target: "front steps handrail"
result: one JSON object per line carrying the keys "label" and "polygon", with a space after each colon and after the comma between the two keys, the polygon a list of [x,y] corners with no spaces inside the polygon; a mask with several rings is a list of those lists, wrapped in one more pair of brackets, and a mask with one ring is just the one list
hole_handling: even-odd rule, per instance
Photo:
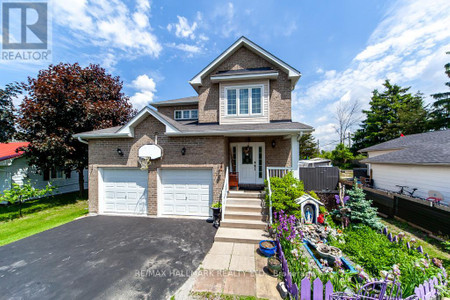
{"label": "front steps handrail", "polygon": [[229,169],[227,166],[226,171],[225,178],[221,196],[221,201],[222,205],[221,212],[222,214],[221,219],[222,221],[225,220],[225,212],[226,208],[227,196],[229,188]]}

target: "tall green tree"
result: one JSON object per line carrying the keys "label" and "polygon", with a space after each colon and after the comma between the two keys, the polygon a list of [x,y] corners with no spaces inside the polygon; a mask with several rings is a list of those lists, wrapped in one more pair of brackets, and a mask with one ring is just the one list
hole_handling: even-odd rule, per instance
{"label": "tall green tree", "polygon": [[398,137],[402,134],[411,134],[425,132],[428,128],[428,113],[424,103],[422,94],[418,93],[413,95],[409,91],[410,87],[404,88],[397,85],[392,85],[387,79],[383,85],[385,89],[381,92],[377,90],[373,91],[369,110],[363,110],[365,117],[361,124],[361,128],[356,131],[353,138],[354,143],[352,147],[353,152],[363,148],[387,141]]}
{"label": "tall green tree", "polygon": [[[438,93],[431,95],[436,101],[432,105],[430,115],[430,129],[436,130],[447,129],[450,127],[450,92],[441,92],[443,93]],[[448,63],[444,66],[446,75],[450,78],[450,63]],[[446,86],[450,88],[450,81],[445,83]],[[448,51],[447,54],[450,54]]]}
{"label": "tall green tree", "polygon": [[16,131],[15,124],[15,111],[13,103],[13,99],[17,97],[21,92],[21,88],[20,84],[16,83],[12,83],[6,85],[4,89],[0,89],[0,142],[5,142],[10,141]]}
{"label": "tall green tree", "polygon": [[119,78],[106,73],[104,69],[97,65],[90,65],[84,68],[77,64],[65,64],[61,63],[57,65],[50,65],[48,69],[41,70],[36,78],[28,78],[28,82],[25,86],[28,93],[21,105],[17,121],[20,127],[19,137],[31,143],[28,147],[24,149],[30,164],[37,165],[42,171],[54,168],[62,168],[67,172],[74,170],[78,171],[80,195],[84,190],[83,170],[88,166],[88,150],[86,145],[73,138],[73,134],[93,130],[125,124],[134,113],[128,98],[122,92],[122,83]]}
{"label": "tall green tree", "polygon": [[303,134],[300,139],[299,143],[300,153],[300,159],[310,159],[318,156],[319,152],[318,145],[315,139],[312,135],[313,134],[307,133],[309,134]]}

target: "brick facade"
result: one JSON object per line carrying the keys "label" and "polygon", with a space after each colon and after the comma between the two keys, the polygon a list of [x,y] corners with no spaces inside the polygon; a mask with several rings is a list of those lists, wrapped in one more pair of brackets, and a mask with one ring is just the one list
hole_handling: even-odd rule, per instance
{"label": "brick facade", "polygon": [[189,110],[198,109],[198,105],[185,105],[183,106],[164,106],[158,107],[158,112],[159,112],[169,117],[170,118],[174,119],[174,111],[177,110]]}
{"label": "brick facade", "polygon": [[[163,134],[166,127],[153,117],[149,116],[135,127],[135,138],[109,139],[93,139],[89,141],[89,210],[94,213],[98,212],[98,168],[105,167],[113,168],[128,167],[139,167],[138,160],[138,150],[141,146],[154,143],[155,137],[155,133],[158,133],[158,144],[164,149],[163,158],[152,163],[149,168],[148,197],[148,211],[149,215],[157,215],[157,170],[165,168],[211,168],[213,172],[213,202],[219,199],[224,179],[224,171],[228,148],[225,137],[169,137]],[[120,157],[115,150],[119,148],[123,151],[124,156]],[[180,151],[184,146],[187,153],[183,156]]]}
{"label": "brick facade", "polygon": [[[253,68],[270,67],[279,72],[279,77],[275,80],[270,80],[270,120],[291,120],[291,84],[287,73],[283,70],[257,55],[244,47],[242,47],[209,74],[214,74],[219,71],[234,70]],[[199,89],[199,123],[214,123],[219,122],[219,83],[211,83],[209,76],[206,76],[202,81],[202,85]]]}

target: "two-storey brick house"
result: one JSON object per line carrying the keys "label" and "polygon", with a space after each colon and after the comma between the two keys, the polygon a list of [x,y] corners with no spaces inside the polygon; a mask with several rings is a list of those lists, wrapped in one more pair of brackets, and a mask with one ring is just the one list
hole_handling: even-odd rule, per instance
{"label": "two-storey brick house", "polygon": [[[268,167],[293,168],[294,174],[298,172],[299,145],[298,140],[301,133],[313,131],[313,127],[297,122],[292,122],[291,109],[292,104],[291,93],[300,77],[301,73],[243,36],[200,72],[189,82],[198,94],[198,96],[153,103],[141,111],[125,126],[75,134],[80,140],[89,144],[89,189],[90,213],[167,216],[177,215],[206,217],[211,214],[210,207],[212,202],[219,201],[230,181],[236,180],[240,187],[262,188]],[[152,153],[153,160],[145,159],[144,148]],[[149,161],[148,169],[142,170],[141,166]],[[156,152],[160,149],[161,157]]]}

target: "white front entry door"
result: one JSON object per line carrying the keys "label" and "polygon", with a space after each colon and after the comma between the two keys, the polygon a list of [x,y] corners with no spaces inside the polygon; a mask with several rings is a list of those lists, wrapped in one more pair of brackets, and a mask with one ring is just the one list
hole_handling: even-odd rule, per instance
{"label": "white front entry door", "polygon": [[251,143],[243,143],[231,144],[231,147],[236,147],[236,162],[237,172],[239,172],[239,184],[264,184],[264,172],[265,150],[264,143],[260,142],[253,142]]}
{"label": "white front entry door", "polygon": [[163,215],[175,215],[198,216],[208,217],[210,214],[210,206],[212,198],[212,169],[164,169],[160,171],[162,190],[162,202],[160,206],[162,216]]}
{"label": "white front entry door", "polygon": [[100,190],[101,190],[99,202],[100,213],[105,213],[129,215],[147,215],[147,200],[148,172],[137,169],[110,169],[106,168],[101,170]]}

